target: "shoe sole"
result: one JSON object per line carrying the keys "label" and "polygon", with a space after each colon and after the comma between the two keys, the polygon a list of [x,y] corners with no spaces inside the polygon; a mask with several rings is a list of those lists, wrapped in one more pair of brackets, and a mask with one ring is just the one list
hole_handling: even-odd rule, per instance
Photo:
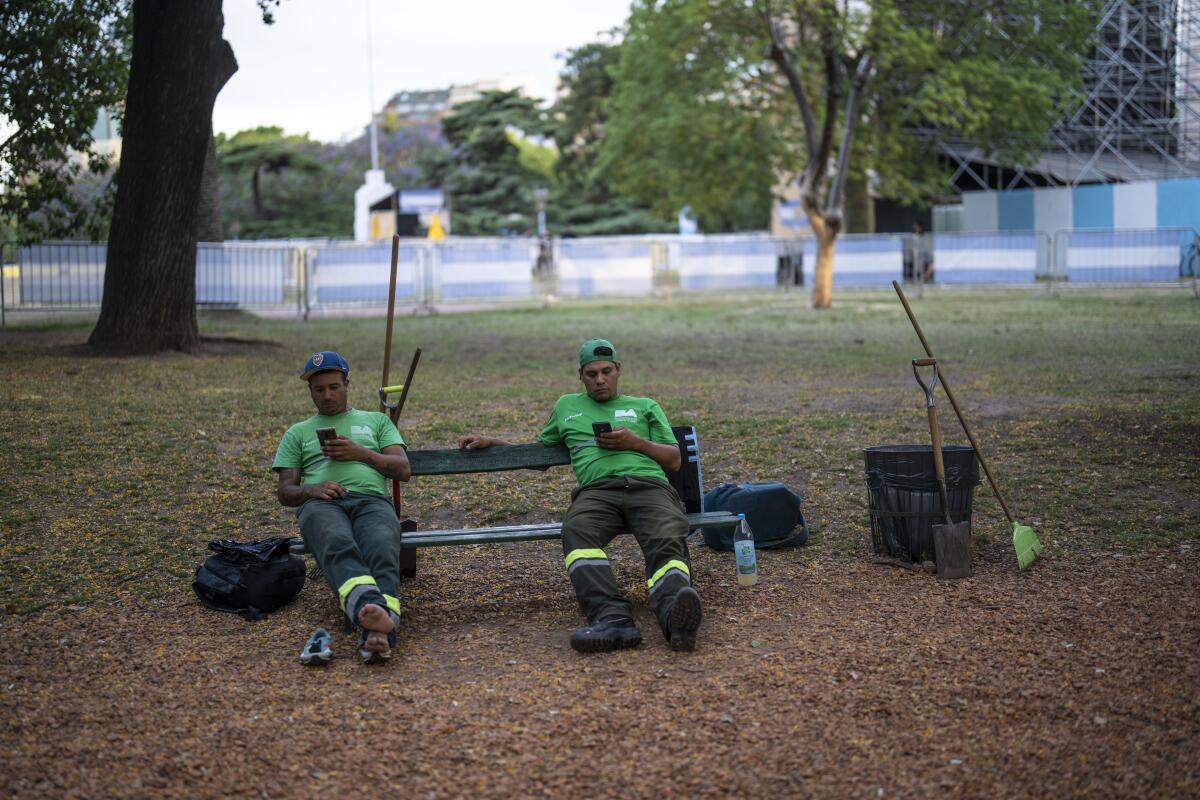
{"label": "shoe sole", "polygon": [[641,643],[642,639],[640,634],[635,637],[616,637],[606,636],[583,638],[578,639],[572,638],[570,644],[573,649],[581,653],[589,653],[608,652],[623,649],[632,649]]}
{"label": "shoe sole", "polygon": [[672,650],[686,652],[694,651],[697,631],[702,621],[702,610],[699,595],[691,587],[684,587],[677,595],[669,616],[670,644]]}
{"label": "shoe sole", "polygon": [[364,664],[381,664],[391,659],[392,655],[391,649],[385,652],[380,652],[361,650],[358,652]]}
{"label": "shoe sole", "polygon": [[304,653],[300,655],[300,662],[306,666],[323,666],[329,663],[332,658],[332,651],[325,651],[316,654]]}

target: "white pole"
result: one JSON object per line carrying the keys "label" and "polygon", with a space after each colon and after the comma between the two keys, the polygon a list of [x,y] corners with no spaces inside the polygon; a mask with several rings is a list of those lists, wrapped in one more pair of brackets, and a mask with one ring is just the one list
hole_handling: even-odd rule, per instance
{"label": "white pole", "polygon": [[379,167],[378,152],[378,132],[376,114],[374,106],[373,65],[371,25],[370,0],[365,0],[367,29],[368,88],[370,112],[370,141],[371,169],[376,171]]}

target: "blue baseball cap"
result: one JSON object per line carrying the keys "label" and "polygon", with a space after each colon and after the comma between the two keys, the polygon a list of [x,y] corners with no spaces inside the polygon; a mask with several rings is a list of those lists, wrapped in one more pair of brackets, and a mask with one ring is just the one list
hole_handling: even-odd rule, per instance
{"label": "blue baseball cap", "polygon": [[349,365],[341,355],[332,351],[323,351],[314,354],[309,358],[299,376],[302,380],[306,380],[311,376],[319,372],[336,370],[342,372],[344,377],[348,377]]}

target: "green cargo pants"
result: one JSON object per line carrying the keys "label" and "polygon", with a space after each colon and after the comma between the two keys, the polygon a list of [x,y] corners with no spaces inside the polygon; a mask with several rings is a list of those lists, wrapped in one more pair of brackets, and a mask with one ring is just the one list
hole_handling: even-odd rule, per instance
{"label": "green cargo pants", "polygon": [[365,603],[381,604],[398,616],[400,612],[399,595],[400,566],[399,561],[401,535],[399,523],[390,499],[381,495],[352,492],[334,500],[309,499],[296,512],[305,544],[322,570],[329,585],[337,595],[341,607],[352,624],[357,624],[357,611]]}
{"label": "green cargo pants", "polygon": [[690,564],[686,539],[688,527],[682,504],[675,490],[664,480],[637,476],[623,476],[600,480],[576,489],[562,525],[562,540],[567,570],[583,612],[590,624],[609,618],[632,618],[631,606],[620,592],[604,549],[617,534],[628,531],[634,535],[644,555],[650,603],[664,631],[677,591],[690,584]]}

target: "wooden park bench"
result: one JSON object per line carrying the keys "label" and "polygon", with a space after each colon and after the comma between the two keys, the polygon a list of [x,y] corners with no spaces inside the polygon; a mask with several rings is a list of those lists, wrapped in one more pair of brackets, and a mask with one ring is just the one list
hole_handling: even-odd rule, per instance
{"label": "wooden park bench", "polygon": [[[449,449],[431,450],[411,450],[407,453],[413,477],[506,471],[522,469],[545,470],[557,466],[569,466],[571,462],[566,445],[546,446],[537,443],[493,447],[476,450]],[[532,541],[561,538],[561,521],[524,525],[436,530],[418,530],[415,521],[400,516],[399,493],[394,490],[393,497],[401,522],[401,574],[412,578],[416,573],[416,549],[423,547]],[[680,471],[668,474],[668,478],[684,502],[690,528],[711,527],[736,527],[739,517],[727,511],[704,512],[702,508],[703,491],[699,444],[695,427],[673,427],[682,458]],[[290,545],[292,553],[303,554],[307,552],[302,539],[296,536]]]}

